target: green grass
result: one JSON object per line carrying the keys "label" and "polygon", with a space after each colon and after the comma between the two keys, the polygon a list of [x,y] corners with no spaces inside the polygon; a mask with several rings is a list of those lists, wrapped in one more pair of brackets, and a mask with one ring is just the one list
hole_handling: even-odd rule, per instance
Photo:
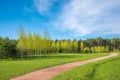
{"label": "green grass", "polygon": [[62,74],[55,77],[50,80],[120,80],[120,55],[118,56],[104,60],[91,63],[81,66],[78,67],[63,73]]}
{"label": "green grass", "polygon": [[30,72],[40,69],[56,65],[61,64],[62,64],[70,62],[79,61],[89,59],[98,57],[107,55],[109,54],[103,53],[99,54],[97,53],[95,54],[54,54],[50,55],[47,57],[45,57],[37,59],[33,58],[35,59],[31,59],[17,60],[4,60],[0,61],[0,80],[7,80],[14,77]]}

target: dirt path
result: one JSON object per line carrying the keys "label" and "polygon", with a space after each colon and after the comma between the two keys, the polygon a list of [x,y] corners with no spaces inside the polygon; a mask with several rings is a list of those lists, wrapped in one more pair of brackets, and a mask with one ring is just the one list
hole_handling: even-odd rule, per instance
{"label": "dirt path", "polygon": [[110,58],[114,56],[117,56],[119,54],[111,53],[110,55],[102,57],[92,59],[88,60],[86,60],[78,62],[69,63],[61,65],[55,66],[48,68],[43,69],[29,73],[15,78],[11,79],[12,80],[48,80],[53,77],[60,74],[61,73],[69,70],[78,66],[93,62],[105,59]]}

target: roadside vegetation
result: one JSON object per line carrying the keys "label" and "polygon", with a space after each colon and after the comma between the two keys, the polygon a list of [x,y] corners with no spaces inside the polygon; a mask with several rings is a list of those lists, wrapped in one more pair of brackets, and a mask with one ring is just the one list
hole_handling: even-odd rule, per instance
{"label": "roadside vegetation", "polygon": [[119,77],[120,72],[119,67],[120,69],[120,55],[118,56],[104,60],[91,63],[75,68],[64,73],[62,73],[62,74],[55,77],[50,80],[120,80],[120,75]]}

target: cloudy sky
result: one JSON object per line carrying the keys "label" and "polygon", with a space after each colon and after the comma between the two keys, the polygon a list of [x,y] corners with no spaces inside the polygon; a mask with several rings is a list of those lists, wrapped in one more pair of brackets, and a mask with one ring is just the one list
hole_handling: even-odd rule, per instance
{"label": "cloudy sky", "polygon": [[0,0],[0,36],[5,37],[7,36],[13,39],[17,39],[18,31],[19,26],[22,25],[24,28],[26,32],[32,32],[32,33],[36,32],[41,34],[42,36],[43,34],[43,33],[46,29],[48,31],[52,39],[75,39],[73,38],[79,39],[94,38],[98,37],[109,38],[116,37],[120,37],[120,0]]}

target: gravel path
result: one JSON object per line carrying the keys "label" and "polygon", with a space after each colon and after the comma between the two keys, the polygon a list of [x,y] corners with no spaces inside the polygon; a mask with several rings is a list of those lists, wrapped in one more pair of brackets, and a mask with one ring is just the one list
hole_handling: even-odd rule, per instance
{"label": "gravel path", "polygon": [[53,77],[62,73],[63,72],[67,71],[78,66],[79,66],[89,63],[97,61],[102,60],[113,57],[113,56],[117,56],[119,54],[111,53],[110,54],[110,55],[102,57],[92,59],[88,60],[86,60],[78,62],[74,62],[61,65],[51,67],[43,69],[29,73],[15,78],[9,80],[48,80]]}

